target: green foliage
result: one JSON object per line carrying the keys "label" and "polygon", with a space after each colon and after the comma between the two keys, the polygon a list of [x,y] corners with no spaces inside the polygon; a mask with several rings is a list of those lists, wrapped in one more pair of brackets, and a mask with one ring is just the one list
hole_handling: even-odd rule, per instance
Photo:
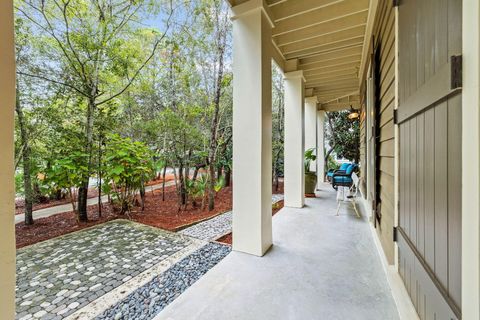
{"label": "green foliage", "polygon": [[224,176],[220,176],[216,181],[214,188],[215,192],[219,192],[225,185],[225,178]]}
{"label": "green foliage", "polygon": [[16,195],[24,195],[24,189],[23,176],[23,172],[16,172],[15,175],[15,191]]}
{"label": "green foliage", "polygon": [[206,174],[202,174],[197,180],[192,180],[188,179],[187,182],[187,191],[189,195],[189,196],[192,200],[194,208],[196,205],[198,200],[201,200],[201,208],[203,209],[205,206],[205,198],[209,182]]}
{"label": "green foliage", "polygon": [[336,170],[339,169],[340,165],[338,162],[336,162],[334,158],[330,155],[329,155],[327,159],[327,168],[330,169]]}
{"label": "green foliage", "polygon": [[274,177],[279,177],[284,175],[284,99],[284,85],[283,74],[276,65],[272,64],[272,69],[272,163],[273,173]]}
{"label": "green foliage", "polygon": [[155,172],[151,152],[142,142],[135,142],[128,138],[123,138],[118,135],[114,134],[107,137],[105,161],[104,165],[105,169],[105,179],[110,185],[114,200],[120,207],[121,213],[129,212],[133,206],[137,193],[141,188],[145,182],[152,178]]}
{"label": "green foliage", "polygon": [[[217,151],[215,166],[231,169],[232,149],[232,75],[228,62],[221,68],[218,62],[222,53],[226,62],[231,61],[231,24],[228,18],[228,4],[222,0],[173,1],[175,10],[169,21],[172,1],[141,0],[137,1],[60,1],[16,0],[16,30],[17,58],[19,89],[29,133],[32,164],[31,175],[44,195],[52,195],[61,189],[69,192],[74,199],[79,186],[95,174],[101,174],[107,183],[102,184],[103,192],[113,192],[114,200],[126,211],[130,210],[139,186],[164,167],[187,168],[205,166],[211,150]],[[224,73],[220,81],[219,118],[216,126],[218,142],[215,149],[210,145],[211,125],[215,110],[216,83],[220,70]],[[208,177],[201,177],[195,183],[183,178],[177,185],[183,190],[204,198]],[[21,168],[22,145],[16,125],[16,168]],[[223,54],[219,37],[224,31],[228,31]],[[218,181],[214,189],[219,190],[224,182]],[[155,21],[155,29],[144,21]],[[45,179],[38,181],[37,174],[45,175]]]}
{"label": "green foliage", "polygon": [[316,160],[317,156],[316,158],[315,152],[316,150],[315,148],[311,148],[307,150],[306,150],[304,154],[304,164],[305,172],[309,172],[311,162]]}
{"label": "green foliage", "polygon": [[74,151],[64,155],[63,157],[53,159],[53,161],[45,170],[45,177],[43,180],[39,180],[42,193],[51,196],[59,190],[67,190],[72,204],[73,210],[76,211],[75,200],[78,189],[87,175],[88,177],[88,169],[87,165],[88,159],[88,154],[78,151]]}
{"label": "green foliage", "polygon": [[61,158],[54,160],[50,167],[46,169],[46,183],[51,185],[54,189],[58,189],[74,187],[79,187],[84,177],[87,173],[87,168],[88,154],[78,151],[69,153]]}
{"label": "green foliage", "polygon": [[338,158],[342,158],[359,163],[360,135],[359,123],[358,119],[352,120],[348,119],[349,111],[340,111],[338,112],[327,112],[327,122],[326,139],[328,142],[329,146],[337,156]]}

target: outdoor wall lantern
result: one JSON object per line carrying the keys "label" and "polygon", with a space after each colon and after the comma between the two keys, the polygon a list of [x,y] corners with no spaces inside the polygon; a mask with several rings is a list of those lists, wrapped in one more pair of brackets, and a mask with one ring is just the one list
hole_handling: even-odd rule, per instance
{"label": "outdoor wall lantern", "polygon": [[353,120],[357,119],[358,117],[359,119],[359,114],[358,110],[355,110],[351,105],[350,107],[350,114],[348,115],[348,119]]}

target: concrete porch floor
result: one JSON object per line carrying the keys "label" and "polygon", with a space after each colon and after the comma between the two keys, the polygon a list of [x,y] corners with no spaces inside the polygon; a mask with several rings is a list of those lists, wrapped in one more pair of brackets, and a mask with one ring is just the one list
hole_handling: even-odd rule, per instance
{"label": "concrete porch floor", "polygon": [[350,205],[343,205],[339,216],[335,216],[336,207],[335,194],[330,186],[325,184],[314,199],[306,199],[306,207],[302,209],[284,208],[273,218],[274,245],[268,253],[262,258],[236,252],[231,253],[160,313],[155,319],[183,320],[188,319],[326,319],[376,319],[387,320],[400,318],[366,219],[357,219]]}

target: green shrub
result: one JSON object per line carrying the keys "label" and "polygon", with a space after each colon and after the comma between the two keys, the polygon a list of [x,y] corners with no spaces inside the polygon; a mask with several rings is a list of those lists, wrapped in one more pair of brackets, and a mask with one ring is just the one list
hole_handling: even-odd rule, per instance
{"label": "green shrub", "polygon": [[118,135],[110,135],[107,140],[105,160],[104,166],[105,170],[105,180],[109,182],[105,184],[104,189],[108,193],[112,192],[113,200],[121,207],[121,213],[125,213],[130,211],[134,204],[136,195],[147,181],[155,175],[155,168],[152,159],[152,154],[146,145],[140,142],[135,142],[128,138],[123,138]]}

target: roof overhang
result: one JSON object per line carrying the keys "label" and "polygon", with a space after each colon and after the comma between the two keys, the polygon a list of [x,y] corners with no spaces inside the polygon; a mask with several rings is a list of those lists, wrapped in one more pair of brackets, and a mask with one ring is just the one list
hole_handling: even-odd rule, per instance
{"label": "roof overhang", "polygon": [[[306,81],[304,86],[318,97],[319,107],[329,111],[348,109],[352,107],[359,108],[360,101],[359,96],[361,80],[366,67],[366,58],[368,54],[373,23],[372,6],[376,6],[378,0],[264,0],[263,4],[268,10],[274,25],[272,32],[273,59],[285,73],[302,69]],[[256,0],[228,0],[233,7]]]}

